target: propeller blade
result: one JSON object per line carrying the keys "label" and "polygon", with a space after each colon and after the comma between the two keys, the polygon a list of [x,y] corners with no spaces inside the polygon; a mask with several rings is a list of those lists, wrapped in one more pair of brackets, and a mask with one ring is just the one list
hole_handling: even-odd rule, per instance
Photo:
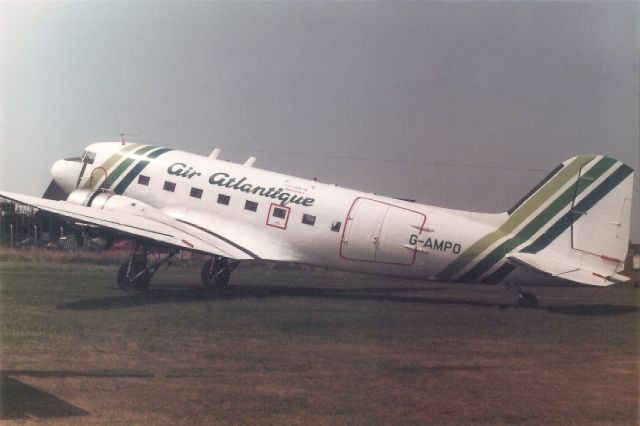
{"label": "propeller blade", "polygon": [[44,199],[55,200],[59,201],[62,200],[67,200],[68,194],[52,179],[43,196]]}

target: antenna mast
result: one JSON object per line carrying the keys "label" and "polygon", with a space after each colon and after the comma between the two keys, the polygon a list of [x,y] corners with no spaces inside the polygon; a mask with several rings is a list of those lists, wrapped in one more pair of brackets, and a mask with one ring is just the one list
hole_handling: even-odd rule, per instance
{"label": "antenna mast", "polygon": [[122,145],[125,145],[126,141],[125,140],[125,136],[141,136],[137,134],[132,134],[120,133],[119,138]]}

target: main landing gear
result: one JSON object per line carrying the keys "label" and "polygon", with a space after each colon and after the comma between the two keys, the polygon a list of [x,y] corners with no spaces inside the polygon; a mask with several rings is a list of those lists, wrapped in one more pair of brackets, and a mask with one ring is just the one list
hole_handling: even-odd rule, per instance
{"label": "main landing gear", "polygon": [[[151,265],[148,265],[147,252],[146,247],[138,242],[136,242],[129,256],[129,260],[123,263],[120,267],[117,274],[117,282],[119,287],[124,290],[132,290],[143,291],[148,289],[152,277],[159,269],[164,264],[177,254],[178,250],[171,251],[168,255]],[[203,265],[201,272],[201,279],[205,288],[215,288],[227,286],[230,280],[231,273],[238,265],[239,261],[219,256],[214,256]]]}
{"label": "main landing gear", "polygon": [[147,265],[147,251],[145,247],[136,242],[130,254],[129,260],[122,264],[118,271],[117,278],[117,282],[119,287],[124,290],[135,290],[142,291],[148,289],[151,279],[157,270],[165,263],[178,253],[177,250],[170,252],[167,256],[150,266]]}
{"label": "main landing gear", "polygon": [[227,286],[229,282],[231,273],[240,262],[238,261],[219,256],[214,256],[204,264],[201,270],[201,279],[204,286],[207,289]]}
{"label": "main landing gear", "polygon": [[511,282],[507,284],[509,288],[513,289],[518,295],[518,301],[520,306],[528,308],[534,308],[538,306],[538,299],[533,293],[523,292],[518,284],[514,282]]}

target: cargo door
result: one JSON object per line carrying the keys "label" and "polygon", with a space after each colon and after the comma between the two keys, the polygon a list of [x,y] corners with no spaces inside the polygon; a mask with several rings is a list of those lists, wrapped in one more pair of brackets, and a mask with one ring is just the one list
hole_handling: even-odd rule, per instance
{"label": "cargo door", "polygon": [[423,228],[426,221],[426,216],[418,212],[383,202],[365,198],[357,198],[351,208],[346,223],[340,249],[340,254],[343,259],[382,263],[406,265],[414,264],[415,257],[415,251],[404,247],[409,241],[411,235],[417,233]]}

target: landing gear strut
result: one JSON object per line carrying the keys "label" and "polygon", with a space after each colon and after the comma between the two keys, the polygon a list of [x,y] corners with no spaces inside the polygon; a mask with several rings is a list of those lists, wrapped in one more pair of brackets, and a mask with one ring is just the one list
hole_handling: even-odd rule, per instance
{"label": "landing gear strut", "polygon": [[514,290],[518,295],[518,301],[520,306],[528,308],[534,308],[538,306],[538,299],[534,294],[526,292],[522,292],[519,285],[514,282],[509,282],[508,287]]}
{"label": "landing gear strut", "polygon": [[239,263],[239,261],[232,260],[221,256],[214,256],[204,264],[201,270],[201,279],[205,288],[214,288],[227,286],[229,282],[231,273]]}
{"label": "landing gear strut", "polygon": [[174,256],[178,251],[172,251],[167,256],[150,266],[147,265],[147,252],[146,247],[136,242],[129,256],[129,260],[122,264],[118,271],[117,278],[117,282],[119,287],[124,290],[134,290],[143,291],[149,288],[151,279],[160,267]]}

